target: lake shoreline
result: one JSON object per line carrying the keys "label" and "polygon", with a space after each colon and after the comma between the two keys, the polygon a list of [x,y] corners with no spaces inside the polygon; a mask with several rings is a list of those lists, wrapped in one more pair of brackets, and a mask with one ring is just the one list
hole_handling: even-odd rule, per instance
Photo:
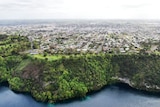
{"label": "lake shoreline", "polygon": [[[101,89],[92,91],[87,93],[85,97],[80,97],[82,98],[78,97],[72,98],[66,100],[55,102],[57,103],[53,103],[54,105],[61,104],[66,104],[76,101],[82,101],[87,99],[87,97],[96,95],[97,94],[103,91],[108,88],[113,87],[119,87],[124,90],[127,91],[128,91],[141,95],[151,96],[155,97],[160,98],[160,92],[155,92],[143,90],[140,90],[129,85],[129,84],[121,82],[116,82],[118,83],[115,83],[108,85],[103,86]],[[15,93],[17,94],[21,94],[26,95],[31,97],[37,102],[41,103],[43,102],[39,101],[34,98],[31,93],[27,92],[21,92],[10,89],[9,86],[8,82],[3,82],[1,83],[0,84],[0,88],[3,87],[7,87]],[[46,104],[51,104],[46,101],[42,103]]]}
{"label": "lake shoreline", "polygon": [[[95,100],[96,102],[98,97],[103,98],[102,102],[104,100],[103,96],[105,96],[107,97],[106,101],[113,100],[115,99],[112,99],[118,95],[121,99],[125,99],[121,101],[123,102],[126,99],[128,95],[128,94],[134,97],[138,96],[142,96],[142,98],[144,97],[151,98],[151,102],[153,100],[154,103],[154,99],[160,99],[160,95],[159,95],[144,91],[142,91],[135,89],[124,83],[115,83],[117,84],[109,85],[108,85],[104,87],[100,90],[99,91],[87,94],[87,97],[83,99],[70,99],[62,102],[58,102],[53,104],[48,104],[50,103],[44,102],[45,103],[38,102],[34,99],[32,99],[32,97],[30,94],[29,97],[25,97],[24,99],[28,98],[34,100],[35,101],[31,101],[31,105],[33,103],[35,103],[40,106],[33,106],[36,107],[69,107],[77,105],[76,107],[81,107],[83,103],[84,104],[86,105],[82,107],[87,107],[91,104],[93,103],[92,100],[94,101]],[[27,96],[29,96],[22,92],[22,93],[15,93],[16,96],[22,96],[20,95]],[[99,104],[95,102],[97,104],[93,104],[92,107],[96,107],[96,105],[99,105],[99,107],[102,107],[100,102],[100,104]],[[18,101],[16,101],[17,103],[15,104],[19,105],[21,103]],[[4,86],[1,84],[0,87],[1,85],[0,89]],[[13,106],[4,106],[7,107],[15,107]],[[127,107],[127,103],[126,105],[123,107]],[[114,105],[113,101],[111,104]],[[115,103],[120,103],[119,101]],[[113,107],[118,107],[117,105]],[[117,98],[114,100],[117,101]],[[21,107],[19,106],[14,106],[17,107]],[[125,95],[125,91],[126,93],[127,95]],[[105,104],[105,100],[103,103]],[[0,101],[0,105],[1,107],[1,103]],[[80,104],[79,106],[76,104]],[[136,107],[140,107],[142,106],[138,106]],[[157,107],[159,106],[155,106],[153,107]],[[8,86],[4,85],[6,87]],[[123,92],[124,94],[124,95],[122,94]],[[20,98],[16,99],[18,100]],[[130,98],[129,102],[131,100]],[[12,101],[11,101],[12,103],[14,102]],[[3,92],[0,95],[1,97],[1,95]],[[22,100],[25,101],[27,100]],[[149,106],[144,106],[147,107]],[[13,98],[12,100],[14,100]],[[28,102],[27,104],[29,104]],[[132,105],[131,107],[133,107]],[[132,94],[129,94],[130,93]],[[141,97],[140,98],[141,100]],[[137,100],[138,102],[138,99]],[[89,102],[91,103],[88,103]],[[109,104],[110,106],[110,103]]]}

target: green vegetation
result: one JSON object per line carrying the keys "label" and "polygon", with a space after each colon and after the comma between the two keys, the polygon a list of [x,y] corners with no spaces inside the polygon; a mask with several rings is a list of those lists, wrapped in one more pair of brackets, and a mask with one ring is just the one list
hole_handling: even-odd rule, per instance
{"label": "green vegetation", "polygon": [[[31,59],[33,60],[30,65],[30,66],[25,67],[22,75],[21,75],[19,75],[31,80],[32,80],[32,83],[37,85],[32,87],[31,92],[32,93],[34,97],[38,98],[38,100],[45,101],[49,100],[51,102],[68,99],[68,98],[79,97],[83,97],[87,94],[86,93],[93,90],[97,90],[103,87],[110,79],[111,75],[113,75],[110,70],[112,67],[109,60],[107,60],[108,56],[102,55],[104,56],[87,55],[84,55],[80,56],[67,56],[70,58],[64,57],[63,57],[57,60],[53,60],[47,61],[44,59],[36,59],[38,60]],[[32,69],[32,76],[29,76],[23,75],[24,74],[31,72],[28,70]],[[49,95],[51,94],[50,98],[47,93],[51,93]],[[39,67],[39,69],[35,68]]]}
{"label": "green vegetation", "polygon": [[10,79],[8,79],[8,83],[9,82],[11,88],[15,90],[17,90],[22,89],[22,88],[25,84],[24,85],[23,80],[18,77],[14,77]]}
{"label": "green vegetation", "polygon": [[0,55],[4,57],[10,56],[11,55],[15,55],[19,54],[19,53],[24,51],[30,48],[30,42],[29,44],[28,39],[27,37],[19,36],[7,36],[7,37],[2,39],[1,41],[0,39]]}
{"label": "green vegetation", "polygon": [[[156,90],[156,86],[159,87],[160,85],[160,77],[159,79],[160,73],[160,56],[155,54],[151,54],[149,55],[143,54],[137,55],[131,54],[133,55],[117,55],[112,58],[113,62],[117,62],[116,63],[119,69],[117,69],[118,73],[117,75],[118,77],[129,78],[132,83],[133,81],[133,86],[136,87],[138,87],[140,89],[152,91]],[[146,86],[150,86],[150,89],[147,89]]]}
{"label": "green vegetation", "polygon": [[53,60],[57,60],[62,58],[62,55],[49,55],[45,54],[47,55],[39,54],[35,54],[37,55],[32,55],[30,56],[38,59],[42,59]]}
{"label": "green vegetation", "polygon": [[[118,81],[118,78],[127,78],[132,82],[132,86],[141,89],[151,91],[160,91],[157,87],[160,87],[160,54],[148,54],[144,53],[136,54],[120,54],[116,55],[112,54],[102,54],[104,53],[96,54],[90,54],[68,55],[63,55],[59,54],[55,55],[51,55],[47,53],[42,54],[32,55],[24,54],[24,50],[25,51],[31,48],[26,37],[16,36],[5,36],[0,38],[0,53],[2,57],[0,57],[0,82],[8,81],[10,88],[17,91],[24,92],[30,92],[36,100],[43,101],[47,101],[52,103],[54,102],[76,97],[84,97],[89,92],[101,89],[104,85],[111,84],[114,80],[114,82]],[[2,52],[2,48],[8,51],[6,52]],[[147,88],[148,85],[151,88]],[[112,78],[119,77],[115,79]]]}

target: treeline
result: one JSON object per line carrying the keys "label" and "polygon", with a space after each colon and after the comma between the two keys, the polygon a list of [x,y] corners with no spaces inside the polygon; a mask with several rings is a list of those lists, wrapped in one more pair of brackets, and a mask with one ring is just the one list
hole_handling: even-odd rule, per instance
{"label": "treeline", "polygon": [[[29,41],[28,37],[24,36],[14,35],[0,35],[0,55],[4,57],[6,57],[12,55],[18,55],[21,53],[19,52],[24,52],[24,51],[32,49],[31,48],[31,43]],[[35,41],[32,42],[33,48],[34,49],[38,49],[39,47],[39,42]]]}
{"label": "treeline", "polygon": [[21,36],[6,36],[6,38],[2,38],[4,39],[0,41],[0,55],[4,57],[6,57],[12,55],[18,55],[20,51],[21,52],[22,52],[26,50],[30,49],[30,44],[27,37]]}

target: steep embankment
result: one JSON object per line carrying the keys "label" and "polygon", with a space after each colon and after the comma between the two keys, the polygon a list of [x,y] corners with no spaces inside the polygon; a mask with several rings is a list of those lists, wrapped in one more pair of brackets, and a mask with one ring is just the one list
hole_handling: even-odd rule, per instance
{"label": "steep embankment", "polygon": [[[160,73],[160,56],[152,54],[152,55],[140,55],[135,54],[129,55],[120,55],[100,54],[96,55],[88,54],[86,55],[73,55],[66,57],[65,56],[61,58],[56,60],[39,59],[32,57],[28,56],[12,56],[0,59],[1,69],[0,68],[1,77],[1,81],[8,81],[11,89],[22,92],[30,92],[37,100],[41,101],[45,101],[54,102],[76,97],[81,97],[85,96],[87,92],[98,90],[104,86],[113,82],[117,82],[119,81],[127,83],[131,86],[138,89],[150,91],[154,91],[159,92],[160,90],[160,77],[159,79]],[[4,67],[7,66],[7,68]]]}
{"label": "steep embankment", "polygon": [[[31,93],[37,100],[53,102],[75,97],[83,97],[87,94],[86,93],[93,90],[97,90],[101,88],[109,82],[113,74],[112,69],[111,71],[112,67],[110,60],[110,55],[85,55],[81,56],[71,56],[68,58],[62,57],[61,59],[57,60],[51,61],[29,57],[19,63],[21,65],[26,65],[22,67],[17,66],[13,72],[10,74],[12,75],[10,79],[8,79],[10,86],[13,90],[25,92],[31,92]],[[27,64],[24,64],[24,62],[27,62]]]}
{"label": "steep embankment", "polygon": [[131,55],[117,55],[113,57],[112,56],[112,60],[114,67],[117,67],[118,74],[116,78],[123,82],[127,83],[131,86],[138,89],[150,91],[156,92],[160,92],[160,57],[159,55],[152,54],[150,55],[141,55],[133,54]]}

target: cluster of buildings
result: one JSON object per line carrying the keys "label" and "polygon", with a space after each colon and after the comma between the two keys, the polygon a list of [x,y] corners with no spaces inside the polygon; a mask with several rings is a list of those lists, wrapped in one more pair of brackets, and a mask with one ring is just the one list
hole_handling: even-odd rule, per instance
{"label": "cluster of buildings", "polygon": [[31,39],[29,40],[36,41],[39,43],[39,50],[43,51],[47,51],[53,53],[83,53],[89,52],[93,53],[106,52],[113,53],[111,52],[118,53],[139,52],[142,50],[144,50],[148,52],[156,52],[154,51],[160,52],[160,21],[128,21],[120,20],[122,21],[117,21],[111,20],[113,21],[73,21],[55,22],[40,24],[31,24],[8,26],[0,26],[0,33],[4,34],[21,35],[26,36]]}

